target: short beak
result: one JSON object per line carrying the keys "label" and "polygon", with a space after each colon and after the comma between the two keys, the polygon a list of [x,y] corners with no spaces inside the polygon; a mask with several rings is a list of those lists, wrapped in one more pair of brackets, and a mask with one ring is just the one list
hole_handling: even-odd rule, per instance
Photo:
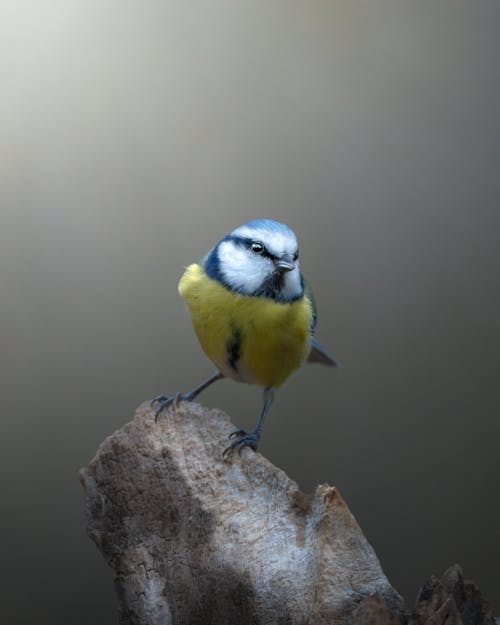
{"label": "short beak", "polygon": [[290,257],[282,257],[274,262],[274,264],[277,270],[281,272],[286,272],[291,271],[295,268],[295,264]]}

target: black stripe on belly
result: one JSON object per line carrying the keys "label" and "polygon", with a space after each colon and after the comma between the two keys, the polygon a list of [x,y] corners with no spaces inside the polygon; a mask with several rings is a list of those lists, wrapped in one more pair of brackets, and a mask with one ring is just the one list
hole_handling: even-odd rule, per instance
{"label": "black stripe on belly", "polygon": [[236,372],[238,371],[237,364],[240,358],[241,353],[241,334],[239,329],[233,324],[231,324],[231,334],[229,339],[227,343],[227,349],[228,363],[232,369]]}

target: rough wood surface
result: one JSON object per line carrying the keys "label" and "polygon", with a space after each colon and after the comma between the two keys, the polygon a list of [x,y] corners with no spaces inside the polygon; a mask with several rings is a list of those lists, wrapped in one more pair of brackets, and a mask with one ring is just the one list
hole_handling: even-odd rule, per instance
{"label": "rough wood surface", "polygon": [[474,582],[470,580],[464,579],[462,570],[459,565],[454,565],[445,572],[441,580],[434,576],[430,577],[420,590],[414,610],[410,620],[410,625],[500,625],[500,619],[494,619],[493,615],[488,603]]}
{"label": "rough wood surface", "polygon": [[[140,406],[133,420],[104,441],[90,465],[80,473],[87,495],[88,532],[115,572],[121,624],[134,625],[271,625],[398,624],[408,621],[401,596],[390,586],[374,552],[336,488],[320,484],[313,495],[304,494],[285,473],[248,448],[224,461],[221,453],[233,428],[226,414],[194,404],[182,403],[164,413],[157,424],[148,403]],[[462,621],[433,618],[447,600],[447,587],[436,581],[412,616],[415,625],[460,625]],[[493,625],[493,618],[477,622]],[[441,616],[450,616],[446,608]]]}

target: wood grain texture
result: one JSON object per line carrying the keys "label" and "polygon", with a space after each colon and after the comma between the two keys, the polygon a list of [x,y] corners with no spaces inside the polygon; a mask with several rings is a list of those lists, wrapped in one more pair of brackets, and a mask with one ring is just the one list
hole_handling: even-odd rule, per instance
{"label": "wood grain texture", "polygon": [[[302,493],[290,478],[259,454],[247,448],[224,461],[221,454],[234,427],[224,413],[185,402],[166,411],[156,424],[148,403],[140,406],[133,420],[103,442],[88,468],[80,470],[86,494],[88,532],[116,574],[120,621],[124,625],[292,625],[379,624],[397,625],[409,620],[401,597],[390,585],[374,552],[336,488],[320,484],[312,495]],[[429,619],[424,608],[413,614],[414,624],[449,622]]]}

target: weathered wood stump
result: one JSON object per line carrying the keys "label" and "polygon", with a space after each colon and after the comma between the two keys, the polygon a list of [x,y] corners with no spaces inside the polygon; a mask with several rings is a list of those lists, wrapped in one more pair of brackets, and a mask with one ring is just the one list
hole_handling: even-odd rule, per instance
{"label": "weathered wood stump", "polygon": [[[121,624],[137,625],[256,625],[396,624],[408,621],[403,601],[387,580],[375,554],[336,488],[320,484],[313,495],[304,494],[286,474],[249,448],[224,460],[221,454],[234,427],[224,413],[194,404],[183,403],[163,413],[157,424],[148,403],[140,406],[134,419],[104,441],[89,466],[80,472],[87,498],[88,532],[115,572]],[[455,568],[453,590],[432,578],[411,619],[417,625],[460,625],[461,611],[458,588],[462,574]],[[493,625],[494,621],[483,599],[468,597],[468,612],[484,619],[462,622]]]}

